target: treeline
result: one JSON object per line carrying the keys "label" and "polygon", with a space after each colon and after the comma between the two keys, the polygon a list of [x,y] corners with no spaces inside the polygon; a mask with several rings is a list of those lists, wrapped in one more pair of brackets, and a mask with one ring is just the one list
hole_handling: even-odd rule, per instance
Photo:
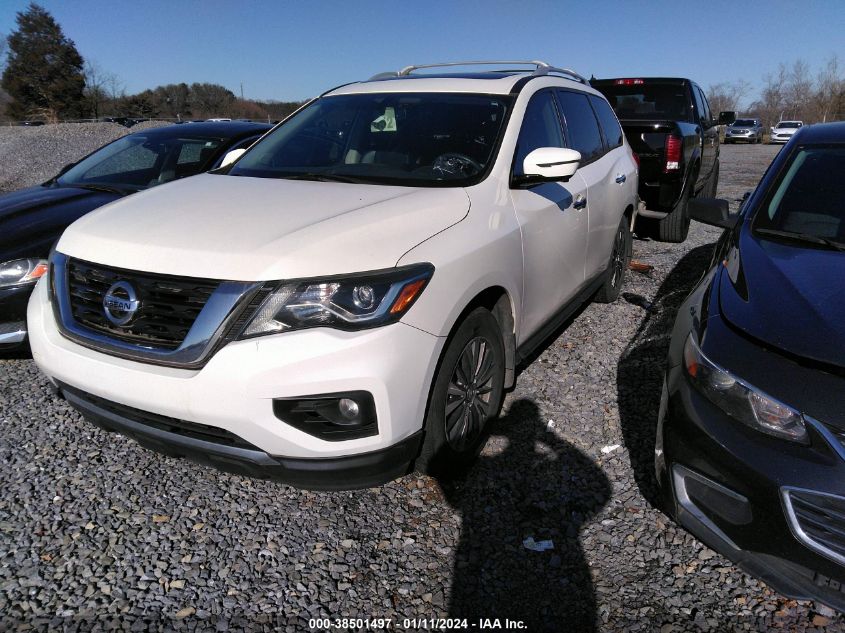
{"label": "treeline", "polygon": [[92,118],[107,116],[125,116],[135,118],[161,118],[182,120],[201,119],[216,117],[241,119],[277,120],[283,118],[300,106],[302,102],[260,101],[239,98],[231,91],[221,85],[204,83],[162,85],[133,95],[118,95],[113,97],[96,90],[87,90],[89,114]]}
{"label": "treeline", "polygon": [[806,61],[798,60],[789,65],[781,63],[776,71],[763,76],[763,87],[756,100],[748,101],[752,86],[745,80],[719,83],[709,87],[708,98],[714,111],[734,110],[740,116],[760,118],[766,127],[771,126],[782,120],[801,120],[807,123],[827,122],[845,119],[845,68],[836,55],[832,55],[815,75]]}
{"label": "treeline", "polygon": [[60,26],[48,11],[33,2],[25,11],[17,12],[17,29],[7,37],[0,36],[0,120],[39,120],[49,122],[107,117],[158,118],[189,120],[215,117],[272,120],[281,119],[300,106],[301,102],[259,101],[239,98],[230,90],[215,83],[170,84],[128,95],[117,75],[102,70],[93,62],[84,60],[77,50],[73,41],[65,36]]}

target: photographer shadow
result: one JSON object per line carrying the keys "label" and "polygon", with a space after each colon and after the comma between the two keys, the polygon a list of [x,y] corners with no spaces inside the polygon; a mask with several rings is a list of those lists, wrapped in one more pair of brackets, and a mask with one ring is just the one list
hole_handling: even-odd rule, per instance
{"label": "photographer shadow", "polygon": [[658,412],[662,390],[663,376],[673,326],[680,306],[707,270],[713,251],[713,244],[693,248],[683,256],[661,284],[655,297],[651,302],[638,295],[623,292],[623,298],[630,303],[644,308],[646,313],[635,334],[619,359],[617,373],[617,394],[621,429],[637,485],[644,498],[654,507],[661,508],[661,502],[654,467],[654,457]]}
{"label": "photographer shadow", "polygon": [[[591,573],[579,541],[580,530],[586,521],[597,514],[611,497],[611,485],[601,468],[582,452],[547,429],[535,402],[523,399],[512,403],[507,415],[490,423],[490,444],[506,444],[503,450],[492,456],[483,455],[462,479],[441,481],[441,487],[448,501],[462,516],[462,527],[453,576],[449,612],[450,617],[477,620],[499,618],[504,629],[505,619],[523,622],[529,631],[593,631],[596,625],[596,602]],[[533,543],[550,540],[554,547],[546,551],[531,551],[522,541],[533,537]]]}

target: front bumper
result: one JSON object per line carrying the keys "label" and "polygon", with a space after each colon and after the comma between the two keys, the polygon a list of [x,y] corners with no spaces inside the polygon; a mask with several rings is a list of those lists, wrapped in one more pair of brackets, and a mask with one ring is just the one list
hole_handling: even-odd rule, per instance
{"label": "front bumper", "polygon": [[17,346],[25,341],[27,332],[26,321],[27,302],[33,290],[33,284],[0,289],[0,349],[5,349]]}
{"label": "front bumper", "polygon": [[792,137],[791,135],[787,136],[783,136],[771,135],[770,138],[770,143],[777,144],[784,144],[788,142]]}
{"label": "front bumper", "polygon": [[747,142],[756,141],[758,137],[755,133],[747,133],[745,134],[727,134],[725,138],[727,142],[728,141],[745,141]]}
{"label": "front bumper", "polygon": [[[790,513],[785,497],[792,488],[832,495],[845,506],[845,455],[822,425],[810,426],[811,446],[804,446],[764,435],[732,419],[693,388],[680,366],[674,366],[667,373],[659,420],[656,456],[657,474],[667,498],[667,507],[678,522],[704,542],[783,594],[793,598],[817,600],[845,612],[845,565],[821,553],[798,534],[802,527]],[[838,518],[833,515],[823,530],[845,530],[845,516]]]}
{"label": "front bumper", "polygon": [[[159,416],[215,427],[237,436],[274,461],[287,466],[280,468],[268,464],[285,478],[291,460],[332,460],[382,451],[411,440],[421,429],[430,385],[445,338],[432,335],[402,323],[351,333],[321,328],[232,342],[218,351],[201,370],[187,370],[154,365],[110,356],[74,343],[60,334],[48,299],[46,283],[39,283],[30,302],[28,316],[33,357],[45,374],[79,392]],[[273,400],[351,391],[367,391],[373,396],[378,424],[377,435],[340,441],[326,441],[284,423],[273,411]],[[90,417],[129,433],[125,421],[106,418],[70,398],[71,402]],[[169,436],[153,438],[159,448],[175,439]],[[197,451],[180,446],[177,451],[196,457]],[[388,479],[396,469],[392,465],[384,474]],[[204,461],[218,461],[213,455]]]}

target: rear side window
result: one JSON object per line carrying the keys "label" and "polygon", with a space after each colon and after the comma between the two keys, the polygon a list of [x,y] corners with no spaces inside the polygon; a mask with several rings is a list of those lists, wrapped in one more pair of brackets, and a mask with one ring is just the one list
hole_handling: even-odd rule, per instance
{"label": "rear side window", "polygon": [[609,149],[621,146],[623,141],[623,134],[622,129],[612,109],[605,100],[591,94],[589,98],[594,108],[605,137]]}
{"label": "rear side window", "polygon": [[603,152],[603,145],[598,122],[586,94],[566,91],[558,91],[558,97],[565,122],[567,135],[570,147],[580,152],[582,156],[582,163],[586,163],[600,156]]}
{"label": "rear side window", "polygon": [[552,93],[549,90],[535,94],[529,101],[518,139],[513,172],[516,177],[524,175],[523,163],[525,158],[531,151],[543,147],[564,147],[562,132]]}

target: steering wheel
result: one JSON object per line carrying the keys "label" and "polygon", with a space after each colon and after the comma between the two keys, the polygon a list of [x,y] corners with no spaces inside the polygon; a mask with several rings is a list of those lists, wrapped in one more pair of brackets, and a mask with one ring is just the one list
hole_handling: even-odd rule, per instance
{"label": "steering wheel", "polygon": [[475,175],[479,173],[483,170],[483,165],[474,159],[467,155],[455,152],[443,153],[435,159],[432,164],[432,170],[447,176],[460,176],[467,177]]}

